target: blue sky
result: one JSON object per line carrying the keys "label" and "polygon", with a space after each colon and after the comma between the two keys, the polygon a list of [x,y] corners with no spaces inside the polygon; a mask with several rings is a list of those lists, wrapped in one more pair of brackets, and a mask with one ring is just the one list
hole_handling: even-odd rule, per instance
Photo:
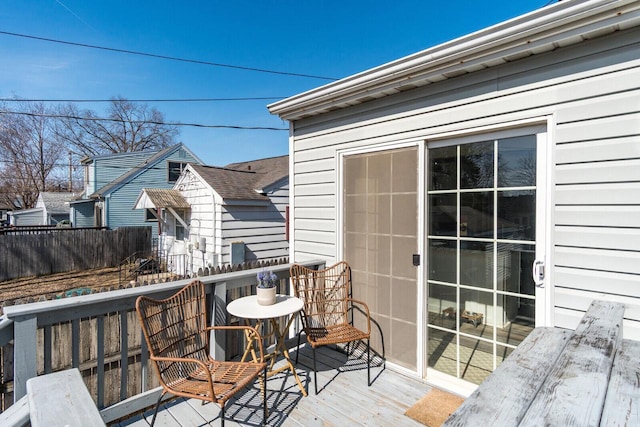
{"label": "blue sky", "polygon": [[[193,1],[189,2],[132,0],[1,0],[0,5],[0,31],[145,53],[255,68],[336,78],[345,77],[439,44],[545,6],[549,0],[452,0],[447,2],[423,1],[257,1]],[[117,96],[133,99],[162,99],[286,97],[326,84],[328,80],[280,75],[166,60],[60,44],[0,34],[0,98],[18,97],[32,99],[107,99]],[[181,128],[179,139],[206,163],[216,165],[286,154],[288,150],[288,131]],[[212,125],[288,128],[288,124],[269,114],[265,106],[274,100],[211,102],[147,102],[164,113],[166,121]],[[107,103],[83,103],[78,106],[103,113]]]}

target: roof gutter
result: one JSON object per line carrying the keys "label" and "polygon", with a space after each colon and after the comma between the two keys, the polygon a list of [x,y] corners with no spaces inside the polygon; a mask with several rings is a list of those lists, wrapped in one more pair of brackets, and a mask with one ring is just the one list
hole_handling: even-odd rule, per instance
{"label": "roof gutter", "polygon": [[364,98],[378,98],[386,96],[385,91],[393,89],[392,94],[404,87],[410,88],[447,78],[447,74],[454,75],[459,72],[468,72],[487,66],[480,66],[480,61],[487,63],[494,59],[496,64],[503,63],[500,59],[506,55],[517,57],[518,53],[526,52],[565,39],[574,39],[581,34],[595,32],[604,25],[613,25],[609,20],[632,22],[628,27],[640,23],[640,3],[636,0],[575,0],[560,2],[417,53],[268,105],[269,112],[287,120],[294,120],[338,108],[349,102],[359,103]]}

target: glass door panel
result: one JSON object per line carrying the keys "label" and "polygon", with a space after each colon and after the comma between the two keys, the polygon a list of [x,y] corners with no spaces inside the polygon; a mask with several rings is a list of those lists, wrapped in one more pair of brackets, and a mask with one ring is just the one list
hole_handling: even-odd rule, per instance
{"label": "glass door panel", "polygon": [[536,287],[532,279],[532,265],[536,257],[537,174],[536,169],[537,135],[522,136],[427,149],[427,230],[428,366],[450,375],[478,384],[486,378],[535,326]]}

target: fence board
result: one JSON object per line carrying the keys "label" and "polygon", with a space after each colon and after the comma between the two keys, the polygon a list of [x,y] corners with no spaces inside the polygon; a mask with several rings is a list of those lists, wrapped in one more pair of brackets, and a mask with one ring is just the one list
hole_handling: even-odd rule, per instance
{"label": "fence board", "polygon": [[64,229],[53,232],[44,230],[38,234],[0,234],[0,251],[3,255],[0,259],[0,281],[23,277],[36,276],[72,271],[116,266],[123,260],[134,253],[151,254],[151,227],[122,227],[114,230],[96,229]]}

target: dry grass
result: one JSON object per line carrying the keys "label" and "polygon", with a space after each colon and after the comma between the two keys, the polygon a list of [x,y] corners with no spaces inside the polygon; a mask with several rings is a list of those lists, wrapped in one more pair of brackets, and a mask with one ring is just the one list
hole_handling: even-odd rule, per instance
{"label": "dry grass", "polygon": [[50,299],[67,291],[80,288],[88,288],[94,290],[117,287],[119,284],[119,273],[118,267],[107,268],[70,272],[66,272],[43,276],[14,279],[7,281],[0,282],[0,301],[3,305],[18,300],[36,299],[42,296],[46,297]]}

